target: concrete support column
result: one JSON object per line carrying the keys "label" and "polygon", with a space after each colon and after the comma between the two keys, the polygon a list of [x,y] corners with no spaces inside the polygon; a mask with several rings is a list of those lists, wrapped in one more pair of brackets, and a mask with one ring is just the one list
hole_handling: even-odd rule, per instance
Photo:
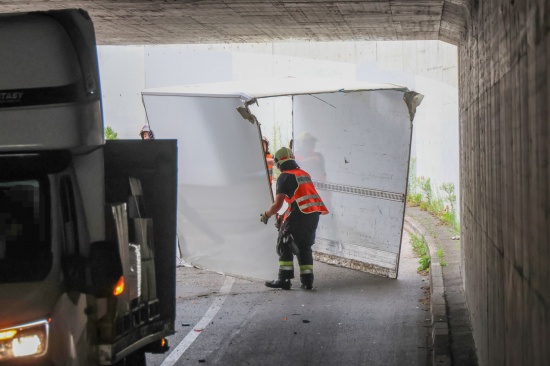
{"label": "concrete support column", "polygon": [[472,324],[480,365],[550,365],[550,133],[550,73],[547,68],[550,63],[550,2],[542,0],[479,1],[471,0],[465,38],[461,40],[459,49],[461,176],[462,237],[465,290],[472,319]]}

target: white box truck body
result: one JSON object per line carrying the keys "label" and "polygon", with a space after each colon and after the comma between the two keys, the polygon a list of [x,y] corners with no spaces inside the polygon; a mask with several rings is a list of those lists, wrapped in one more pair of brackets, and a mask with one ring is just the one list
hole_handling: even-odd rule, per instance
{"label": "white box truck body", "polygon": [[239,276],[269,280],[277,271],[277,257],[274,249],[278,233],[272,225],[259,225],[259,215],[271,205],[273,188],[270,184],[262,141],[261,123],[274,117],[272,106],[277,97],[289,98],[296,163],[310,174],[318,192],[329,210],[329,214],[320,216],[314,248],[314,259],[391,278],[397,278],[404,218],[410,150],[414,115],[424,96],[402,86],[350,80],[284,78],[264,80],[245,80],[215,83],[163,87],[144,90],[142,94],[149,121],[159,135],[173,136],[179,140],[178,219],[178,239],[185,260],[196,266]]}

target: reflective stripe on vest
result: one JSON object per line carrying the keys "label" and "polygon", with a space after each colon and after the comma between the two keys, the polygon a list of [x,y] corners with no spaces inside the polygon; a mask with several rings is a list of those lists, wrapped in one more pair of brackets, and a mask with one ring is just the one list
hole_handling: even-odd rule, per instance
{"label": "reflective stripe on vest", "polygon": [[294,194],[291,198],[285,197],[286,202],[289,204],[284,216],[285,220],[291,212],[291,206],[293,202],[296,202],[300,211],[306,214],[316,212],[323,214],[328,214],[328,211],[321,198],[315,188],[308,173],[300,169],[294,169],[290,170],[285,170],[284,173],[295,175],[298,186]]}

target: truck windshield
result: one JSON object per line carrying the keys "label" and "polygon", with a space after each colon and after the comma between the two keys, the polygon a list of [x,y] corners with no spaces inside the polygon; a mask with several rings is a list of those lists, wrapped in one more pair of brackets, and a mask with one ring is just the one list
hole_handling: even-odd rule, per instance
{"label": "truck windshield", "polygon": [[9,180],[0,178],[0,283],[25,282],[38,281],[44,279],[49,272],[52,264],[52,257],[50,245],[49,215],[48,204],[48,186],[46,176],[41,178]]}

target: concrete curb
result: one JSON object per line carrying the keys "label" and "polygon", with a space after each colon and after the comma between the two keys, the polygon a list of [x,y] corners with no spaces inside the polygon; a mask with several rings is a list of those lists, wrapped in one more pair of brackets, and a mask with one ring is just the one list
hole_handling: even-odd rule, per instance
{"label": "concrete curb", "polygon": [[430,269],[430,294],[431,292],[430,302],[432,333],[433,356],[432,361],[432,365],[437,366],[451,366],[451,357],[448,320],[446,307],[445,292],[442,271],[438,256],[433,254],[437,253],[438,248],[433,238],[421,224],[409,216],[405,215],[404,229],[419,236],[423,236],[427,242],[431,258]]}

